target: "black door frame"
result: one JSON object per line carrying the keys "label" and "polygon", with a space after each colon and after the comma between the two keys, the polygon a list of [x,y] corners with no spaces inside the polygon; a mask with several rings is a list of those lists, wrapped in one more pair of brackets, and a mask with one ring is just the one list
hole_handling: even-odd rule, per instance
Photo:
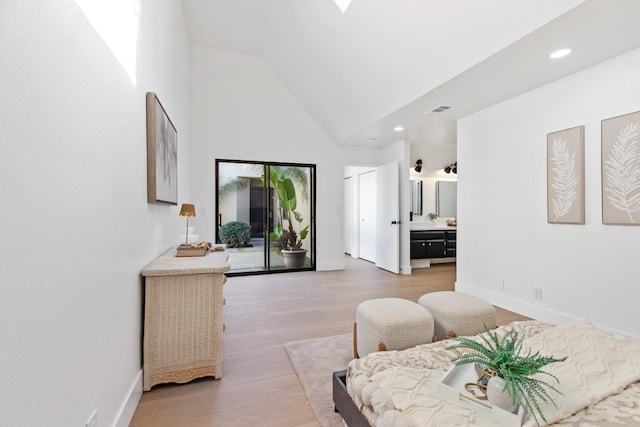
{"label": "black door frame", "polygon": [[[316,271],[316,235],[317,231],[316,226],[316,164],[284,162],[277,162],[231,159],[215,159],[215,233],[215,237],[216,243],[220,243],[219,230],[220,225],[219,221],[220,215],[218,199],[219,195],[219,171],[220,163],[258,164],[263,166],[263,172],[266,176],[266,182],[269,182],[269,166],[274,166],[308,168],[310,172],[309,195],[310,211],[311,216],[310,221],[310,266],[297,269],[271,269],[270,260],[270,252],[269,237],[266,232],[263,237],[265,250],[264,253],[264,270],[235,272],[231,271],[224,273],[228,276],[236,276],[262,274],[281,273],[301,271]],[[264,230],[273,230],[273,209],[269,191],[263,191],[264,221]]]}

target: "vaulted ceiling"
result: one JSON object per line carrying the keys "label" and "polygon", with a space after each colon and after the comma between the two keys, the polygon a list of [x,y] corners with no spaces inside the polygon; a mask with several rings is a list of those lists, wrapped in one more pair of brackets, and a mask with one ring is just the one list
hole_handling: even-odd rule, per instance
{"label": "vaulted ceiling", "polygon": [[[606,59],[640,46],[637,18],[640,14],[640,0],[353,0],[344,14],[332,0],[182,0],[191,43],[261,57],[336,143],[366,146],[383,146],[404,138],[413,143],[440,146],[456,145],[455,121],[459,118],[500,101],[535,88]],[[549,53],[560,47],[572,47],[572,55],[559,60],[549,60]],[[440,113],[429,112],[442,104],[452,108]],[[393,130],[399,124],[405,128],[400,133]]]}

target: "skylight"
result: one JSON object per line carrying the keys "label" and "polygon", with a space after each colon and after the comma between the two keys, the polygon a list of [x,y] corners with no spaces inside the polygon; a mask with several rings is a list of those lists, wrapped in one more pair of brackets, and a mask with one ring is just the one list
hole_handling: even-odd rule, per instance
{"label": "skylight", "polygon": [[339,7],[343,14],[345,13],[350,4],[352,0],[334,0],[334,1],[338,7]]}
{"label": "skylight", "polygon": [[140,10],[140,0],[114,0],[103,2],[97,2],[93,0],[74,0],[83,12],[96,31],[102,38],[130,78],[134,86],[136,82],[136,66],[137,44]]}

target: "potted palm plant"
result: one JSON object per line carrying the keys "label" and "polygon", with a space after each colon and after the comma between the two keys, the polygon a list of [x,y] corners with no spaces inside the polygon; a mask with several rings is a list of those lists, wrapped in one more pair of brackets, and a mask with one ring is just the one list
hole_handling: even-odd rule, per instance
{"label": "potted palm plant", "polygon": [[489,378],[486,387],[487,400],[495,405],[514,413],[520,404],[526,412],[531,413],[536,423],[540,426],[540,421],[547,422],[540,406],[540,402],[550,402],[555,406],[557,405],[550,395],[548,390],[563,394],[552,385],[541,379],[538,374],[544,374],[557,381],[556,377],[542,368],[552,363],[565,361],[568,357],[558,358],[540,355],[539,352],[522,354],[522,348],[523,338],[519,337],[517,332],[511,328],[501,339],[495,331],[490,331],[485,325],[486,333],[480,335],[479,341],[466,337],[458,337],[454,339],[459,342],[447,348],[469,350],[455,357],[452,361],[457,365],[473,363],[481,370],[488,373]]}
{"label": "potted palm plant", "polygon": [[[274,229],[269,236],[271,241],[281,240],[281,247],[280,251],[284,259],[285,268],[303,268],[307,252],[307,249],[302,248],[303,240],[307,237],[309,230],[309,225],[302,227],[303,218],[297,209],[297,202],[296,189],[294,184],[290,178],[278,173],[273,167],[270,167],[270,184],[276,193],[281,211],[281,216],[280,221],[275,224]],[[294,219],[298,226],[298,232],[294,227]],[[286,220],[286,228],[282,225]]]}

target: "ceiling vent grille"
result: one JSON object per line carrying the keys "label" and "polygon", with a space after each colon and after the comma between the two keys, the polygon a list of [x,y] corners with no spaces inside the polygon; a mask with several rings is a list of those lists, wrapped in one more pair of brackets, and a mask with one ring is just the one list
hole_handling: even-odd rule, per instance
{"label": "ceiling vent grille", "polygon": [[440,113],[449,109],[450,108],[449,106],[441,105],[431,110],[431,112],[436,113]]}

